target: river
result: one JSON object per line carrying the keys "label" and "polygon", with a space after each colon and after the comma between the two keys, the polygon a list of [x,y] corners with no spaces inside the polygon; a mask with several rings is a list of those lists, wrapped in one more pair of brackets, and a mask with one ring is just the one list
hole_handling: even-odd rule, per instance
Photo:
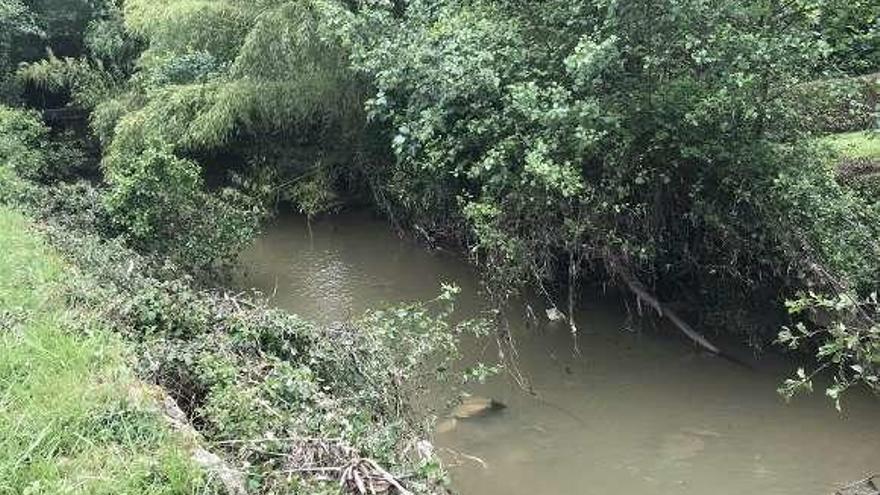
{"label": "river", "polygon": [[[779,384],[798,364],[768,352],[750,369],[695,352],[687,341],[643,329],[638,321],[629,320],[618,295],[582,302],[576,318],[581,329],[577,354],[567,328],[547,323],[535,328],[513,321],[512,330],[518,352],[517,365],[536,393],[527,393],[507,374],[501,374],[469,391],[504,402],[508,407],[497,414],[479,419],[458,421],[454,429],[437,433],[434,440],[452,474],[454,490],[465,495],[605,494],[830,495],[838,484],[880,470],[880,401],[856,391],[845,397],[843,414],[837,412],[818,386],[816,393],[786,403],[775,391]],[[275,305],[324,323],[356,316],[368,308],[401,301],[426,300],[438,295],[440,282],[454,282],[462,288],[459,311],[471,315],[485,306],[474,270],[457,255],[429,251],[411,241],[399,239],[381,218],[363,212],[342,214],[312,224],[311,235],[303,217],[281,216],[243,255],[241,282],[270,294]],[[494,362],[497,354],[494,340],[469,340],[463,345],[464,361]],[[539,315],[545,309],[533,303]]]}

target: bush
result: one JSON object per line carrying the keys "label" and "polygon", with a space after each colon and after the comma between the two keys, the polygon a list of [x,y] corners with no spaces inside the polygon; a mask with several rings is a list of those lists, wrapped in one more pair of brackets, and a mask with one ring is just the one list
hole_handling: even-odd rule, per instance
{"label": "bush", "polygon": [[[649,288],[670,299],[695,297],[722,310],[778,311],[785,297],[814,277],[803,250],[810,249],[810,262],[863,289],[877,274],[876,250],[870,241],[880,223],[862,201],[837,185],[823,154],[803,139],[817,123],[806,120],[804,102],[793,102],[790,94],[807,90],[821,56],[822,42],[815,40],[812,19],[788,4],[776,10],[761,2],[676,2],[582,3],[558,0],[535,5],[512,2],[411,2],[403,21],[389,11],[381,35],[357,54],[356,63],[374,78],[377,89],[367,106],[373,119],[388,126],[395,163],[380,170],[376,179],[396,216],[438,233],[456,232],[487,270],[495,292],[503,294],[534,281],[574,287],[588,274],[620,276],[620,265]],[[850,103],[841,116],[825,107],[817,114],[837,126],[863,125],[870,110],[861,92],[844,88],[829,96],[829,105],[844,99]],[[761,341],[777,332],[764,326]],[[808,94],[815,99],[823,93],[813,88]]]}
{"label": "bush", "polygon": [[42,122],[37,112],[16,109],[0,106],[0,164],[27,179],[37,179],[42,176],[42,172],[47,166],[47,156],[46,152],[49,130]]}
{"label": "bush", "polygon": [[208,268],[217,263],[228,262],[235,256],[243,243],[252,238],[262,217],[260,208],[245,195],[228,188],[214,193],[206,191],[200,175],[200,167],[192,161],[178,157],[161,147],[148,147],[143,152],[121,158],[117,157],[105,167],[109,187],[104,199],[111,221],[135,247],[169,257],[175,261],[196,268]]}
{"label": "bush", "polygon": [[42,121],[39,112],[0,106],[0,166],[8,168],[23,179],[44,183],[48,183],[71,179],[75,177],[85,175],[90,166],[90,160],[78,139],[70,133],[53,134]]}

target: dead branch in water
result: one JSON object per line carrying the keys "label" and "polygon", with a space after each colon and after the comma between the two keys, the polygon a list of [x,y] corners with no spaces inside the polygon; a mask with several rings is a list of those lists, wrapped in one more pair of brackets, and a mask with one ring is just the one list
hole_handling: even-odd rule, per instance
{"label": "dead branch in water", "polygon": [[611,272],[618,276],[628,288],[635,295],[639,306],[643,302],[654,309],[660,317],[665,317],[671,322],[686,336],[701,347],[717,355],[723,355],[720,349],[695,330],[676,313],[658,300],[654,295],[650,293],[642,283],[635,278],[616,259],[609,259],[609,265]]}
{"label": "dead branch in water", "polygon": [[383,468],[374,460],[360,456],[355,449],[336,440],[313,438],[299,438],[284,442],[289,444],[289,452],[284,455],[287,467],[281,471],[288,474],[310,474],[317,477],[330,480],[336,479],[343,490],[360,495],[390,493],[405,495],[413,494],[402,485],[399,478],[393,475]]}

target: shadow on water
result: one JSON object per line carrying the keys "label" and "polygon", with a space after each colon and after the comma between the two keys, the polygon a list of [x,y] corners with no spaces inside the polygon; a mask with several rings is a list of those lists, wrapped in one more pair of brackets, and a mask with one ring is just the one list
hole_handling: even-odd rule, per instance
{"label": "shadow on water", "polygon": [[[580,354],[575,354],[567,325],[547,323],[530,328],[521,320],[510,325],[518,353],[517,363],[535,393],[527,393],[507,375],[500,375],[470,392],[499,400],[509,406],[496,414],[445,426],[434,438],[452,469],[454,487],[463,494],[606,494],[610,493],[811,495],[830,494],[837,483],[880,470],[880,405],[871,397],[852,393],[841,416],[820,393],[785,404],[775,389],[797,364],[768,354],[750,370],[695,351],[685,341],[631,329],[618,298],[608,297],[583,304],[578,313]],[[463,288],[458,310],[473,315],[484,306],[472,268],[452,254],[426,251],[416,244],[397,238],[382,220],[367,213],[350,213],[313,223],[310,237],[304,219],[292,216],[279,219],[243,256],[240,283],[274,295],[274,304],[323,323],[348,318],[383,303],[429,299],[437,295],[441,282],[454,282]],[[464,362],[495,362],[497,353],[493,339],[464,341]],[[544,307],[536,301],[532,303],[539,316]]]}

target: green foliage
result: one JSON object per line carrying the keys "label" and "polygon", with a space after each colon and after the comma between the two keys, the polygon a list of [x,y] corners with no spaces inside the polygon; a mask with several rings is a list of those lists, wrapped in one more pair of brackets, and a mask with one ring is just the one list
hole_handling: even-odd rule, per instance
{"label": "green foliage", "polygon": [[[352,72],[348,69],[343,34],[334,29],[349,13],[330,2],[262,2],[255,4],[231,1],[209,2],[178,0],[157,2],[126,1],[125,20],[130,30],[149,41],[150,47],[141,59],[142,72],[149,84],[146,88],[144,112],[153,112],[152,105],[160,105],[166,119],[187,118],[179,134],[162,131],[162,121],[147,120],[169,143],[192,148],[215,148],[224,146],[232,138],[254,137],[267,132],[295,135],[300,142],[313,142],[355,131],[360,124],[360,87]],[[163,104],[169,99],[179,102],[173,107]]]}
{"label": "green foliage", "polygon": [[771,198],[777,201],[774,212],[778,222],[790,229],[779,237],[790,245],[784,246],[793,258],[797,254],[798,267],[802,278],[801,287],[846,287],[862,293],[870,292],[880,276],[880,267],[876,262],[880,247],[876,242],[880,231],[880,224],[877,220],[877,213],[866,201],[835,181],[834,171],[827,167],[818,166],[812,169],[803,168],[786,171],[775,179]]}
{"label": "green foliage", "polygon": [[0,106],[0,168],[4,168],[21,178],[45,183],[63,179],[68,179],[87,170],[88,159],[79,145],[69,136],[63,134],[50,139],[50,131],[44,124],[36,112]]}
{"label": "green foliage", "polygon": [[0,104],[10,103],[16,99],[20,90],[17,86],[17,81],[12,75],[18,60],[18,48],[15,44],[24,37],[43,34],[38,26],[33,12],[20,0],[1,0],[0,5]]}
{"label": "green foliage", "polygon": [[114,2],[105,6],[101,16],[91,21],[87,27],[84,37],[84,42],[89,58],[101,62],[105,67],[109,67],[121,75],[127,75],[132,71],[134,62],[143,50],[143,42],[126,29],[120,8]]}
{"label": "green foliage", "polygon": [[107,179],[112,189],[107,199],[108,207],[121,224],[136,238],[145,241],[150,239],[159,240],[167,238],[170,233],[159,231],[167,227],[172,232],[186,229],[185,221],[178,220],[174,212],[191,210],[197,206],[197,197],[202,185],[197,165],[190,161],[178,158],[167,151],[150,148],[126,164],[125,174],[110,170]]}
{"label": "green foliage", "polygon": [[34,17],[34,13],[29,9],[27,5],[20,0],[4,0],[0,5],[0,24],[4,29],[4,33],[11,34],[39,34],[40,30]]}
{"label": "green foliage", "polygon": [[[108,171],[107,180],[111,187],[103,195],[85,194],[74,187],[57,189],[57,197],[67,198],[69,202],[87,198],[95,204],[72,206],[66,210],[92,212],[90,222],[101,221],[104,232],[121,231],[133,246],[163,254],[192,268],[208,268],[219,262],[230,261],[242,244],[252,237],[262,216],[260,206],[247,196],[228,188],[210,192],[205,191],[198,166],[189,160],[179,158],[157,147],[150,148]],[[0,169],[4,174],[4,182],[0,189],[8,201],[28,189],[22,180],[46,183],[72,178],[83,171],[84,155],[74,142],[50,137],[50,133],[35,112],[0,107]],[[43,204],[51,202],[36,190],[36,197],[17,199]]]}
{"label": "green foliage", "polygon": [[[50,90],[70,89],[75,104],[92,110],[90,126],[104,147],[103,171],[109,187],[107,203],[114,224],[140,248],[165,252],[183,263],[205,266],[228,258],[254,230],[262,209],[242,191],[226,187],[208,192],[201,179],[205,168],[225,186],[239,186],[268,166],[274,171],[265,175],[284,183],[315,171],[352,161],[363,133],[361,83],[347,66],[346,31],[338,28],[352,14],[332,2],[217,2],[183,1],[144,2],[133,0],[124,3],[123,18],[114,9],[91,25],[87,38],[88,57],[77,59],[51,57],[28,65],[20,72],[25,78]],[[305,180],[293,192],[312,214],[335,207],[335,183]],[[240,163],[218,166],[207,158],[232,151],[242,157]],[[127,78],[140,38],[148,43],[131,78]],[[284,139],[309,151],[306,159],[286,153]],[[261,169],[248,169],[257,162]],[[338,177],[336,172],[321,177]]]}
{"label": "green foliage", "polygon": [[324,171],[319,168],[310,176],[304,176],[281,192],[281,197],[297,206],[300,212],[310,220],[317,215],[331,211],[338,206],[338,198],[333,190],[329,179]]}
{"label": "green foliage", "polygon": [[[25,39],[31,17],[55,53],[42,60],[6,48],[4,61],[30,61],[19,74],[51,95],[69,90],[73,104],[90,110],[90,127],[102,145],[107,226],[140,251],[159,253],[187,266],[206,267],[228,259],[253,232],[265,206],[279,199],[292,202],[309,217],[335,208],[344,194],[367,189],[394,220],[466,245],[487,272],[489,291],[500,303],[528,283],[564,282],[574,289],[587,272],[608,276],[619,266],[665,298],[697,298],[717,313],[779,309],[781,300],[806,288],[842,287],[864,297],[877,288],[879,208],[871,188],[853,187],[830,170],[831,155],[812,140],[817,132],[865,129],[876,119],[876,84],[869,78],[844,78],[877,69],[876,2],[825,0],[641,0],[626,2],[467,0],[388,2],[345,2],[333,0],[126,0],[120,7],[111,2],[74,2],[65,19],[54,0],[36,1],[29,12],[10,0],[2,21],[19,28],[6,40]],[[22,163],[58,161],[26,155],[40,146],[31,140],[18,147]],[[307,374],[297,366],[283,373]],[[236,389],[229,400],[248,393]]]}
{"label": "green foliage", "polygon": [[115,101],[128,88],[127,80],[134,68],[134,62],[142,49],[141,42],[126,31],[122,22],[121,12],[114,2],[98,1],[91,3],[87,14],[81,13],[88,21],[85,27],[77,29],[76,34],[71,34],[79,46],[76,50],[62,50],[62,56],[56,56],[52,45],[47,47],[43,57],[35,60],[25,59],[16,72],[16,79],[26,83],[43,92],[43,97],[61,95],[70,99],[69,105],[92,111],[100,104]]}
{"label": "green foliage", "polygon": [[793,88],[790,95],[791,100],[789,104],[794,108],[802,109],[805,126],[818,133],[837,133],[849,131],[863,131],[875,127],[877,106],[880,101],[880,81],[873,77],[859,78],[829,79],[814,81]]}
{"label": "green foliage", "polygon": [[47,142],[48,130],[41,121],[38,113],[29,111],[17,110],[7,107],[0,107],[0,164],[5,167],[24,177],[31,178],[39,178],[40,172],[47,166],[45,149]]}
{"label": "green foliage", "polygon": [[62,58],[71,57],[75,58],[85,55],[87,51],[87,42],[92,41],[106,49],[110,47],[107,22],[118,13],[115,0],[38,0],[23,2],[16,0],[3,0],[0,4],[0,101],[10,103],[18,100],[21,92],[20,80],[12,75],[20,63],[34,62],[44,57],[47,51],[59,54]]}
{"label": "green foliage", "polygon": [[867,74],[880,70],[880,37],[877,32],[880,28],[880,5],[870,0],[828,0],[821,2],[815,2],[813,20],[816,36],[826,44],[824,55],[827,61],[828,70],[839,71],[851,74]]}
{"label": "green foliage", "polygon": [[94,63],[85,59],[63,58],[57,58],[50,52],[47,58],[23,66],[18,73],[20,77],[41,88],[51,92],[59,92],[70,90],[74,104],[87,109],[93,108],[103,101],[119,92],[119,81],[109,72],[103,69],[103,65],[99,62]]}
{"label": "green foliage", "polygon": [[784,328],[779,335],[779,342],[793,349],[807,348],[816,353],[819,361],[819,367],[808,375],[801,367],[794,378],[788,379],[779,391],[788,398],[801,391],[812,391],[812,379],[826,368],[833,372],[834,382],[826,390],[826,395],[835,402],[837,409],[841,409],[841,395],[853,385],[862,384],[876,392],[880,392],[880,306],[875,292],[863,299],[858,299],[848,294],[843,293],[835,297],[827,297],[811,293],[787,303],[790,313],[808,317],[794,326]]}
{"label": "green foliage", "polygon": [[208,267],[216,261],[227,261],[236,254],[243,243],[252,237],[259,219],[258,211],[248,207],[248,199],[232,190],[210,193],[204,191],[198,165],[189,160],[179,158],[164,149],[148,147],[143,153],[133,156],[118,167],[107,170],[108,190],[105,203],[114,224],[120,227],[134,245],[146,250],[164,254],[188,266]]}

